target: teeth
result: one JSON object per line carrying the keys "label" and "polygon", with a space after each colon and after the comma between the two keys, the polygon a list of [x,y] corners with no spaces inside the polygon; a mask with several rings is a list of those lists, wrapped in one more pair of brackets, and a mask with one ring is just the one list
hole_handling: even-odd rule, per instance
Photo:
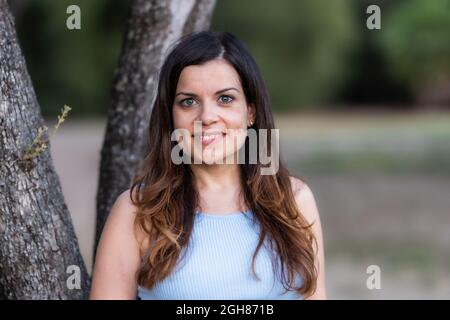
{"label": "teeth", "polygon": [[214,135],[210,135],[202,136],[202,140],[207,141],[209,141],[219,136],[218,134]]}
{"label": "teeth", "polygon": [[218,138],[222,136],[224,134],[220,133],[216,133],[218,134],[213,134],[201,135],[201,141],[204,142],[209,142]]}
{"label": "teeth", "polygon": [[208,133],[201,135],[204,136],[218,136],[222,134],[223,133],[213,133],[209,134]]}
{"label": "teeth", "polygon": [[202,133],[204,134],[193,136],[196,137],[200,136],[202,142],[209,142],[217,138],[221,137],[226,134],[221,132],[217,133]]}

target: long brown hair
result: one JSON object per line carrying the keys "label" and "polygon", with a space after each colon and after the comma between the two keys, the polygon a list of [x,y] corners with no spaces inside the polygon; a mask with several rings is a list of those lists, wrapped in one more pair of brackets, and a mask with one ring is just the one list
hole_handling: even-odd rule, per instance
{"label": "long brown hair", "polygon": [[[172,108],[176,87],[181,72],[187,65],[198,65],[219,57],[228,61],[238,72],[247,102],[255,106],[255,120],[252,126],[255,130],[267,128],[267,142],[271,142],[271,130],[274,126],[271,104],[266,87],[257,65],[245,45],[229,32],[202,31],[184,36],[176,44],[166,58],[160,70],[158,88],[152,112],[148,131],[147,150],[141,166],[131,184],[130,198],[137,207],[135,226],[145,236],[148,246],[141,253],[142,262],[137,273],[137,284],[149,288],[168,276],[182,257],[183,248],[187,248],[193,227],[195,211],[199,203],[199,195],[194,182],[194,177],[189,164],[174,164],[171,160],[171,152],[177,141],[170,141],[173,130]],[[239,164],[241,179],[241,193],[246,205],[254,214],[254,222],[261,225],[259,241],[252,259],[252,271],[256,275],[254,268],[255,259],[263,243],[268,240],[271,250],[277,254],[279,264],[271,261],[276,271],[281,267],[280,278],[286,290],[294,290],[303,295],[309,296],[315,291],[317,274],[313,244],[317,244],[311,228],[299,210],[294,197],[289,173],[280,157],[277,174],[269,175],[261,175],[262,165],[259,160],[254,164],[248,163],[249,138],[245,140],[246,159],[243,164]],[[303,278],[300,287],[294,286],[297,273]]]}

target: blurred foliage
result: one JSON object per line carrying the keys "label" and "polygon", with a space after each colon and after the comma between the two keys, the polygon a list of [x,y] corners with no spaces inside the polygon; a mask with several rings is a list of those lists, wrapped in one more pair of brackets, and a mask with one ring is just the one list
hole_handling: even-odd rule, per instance
{"label": "blurred foliage", "polygon": [[387,64],[393,76],[409,86],[415,91],[420,91],[423,87],[434,86],[444,82],[447,86],[448,93],[450,96],[450,0],[432,0],[428,1],[418,0],[402,1],[383,17],[383,32],[379,32],[379,44],[386,58]]}
{"label": "blurred foliage", "polygon": [[[306,0],[260,1],[217,0],[211,26],[212,30],[229,31],[237,35],[249,48],[259,65],[273,101],[274,109],[278,111],[352,104],[358,105],[373,104],[409,103],[410,93],[425,83],[433,85],[433,79],[449,76],[450,50],[450,37],[449,0]],[[73,115],[105,115],[110,99],[110,89],[120,52],[130,0],[10,0],[20,40],[43,114],[47,116],[54,116],[65,103],[73,106]],[[371,4],[378,4],[381,8],[382,30],[367,30],[366,25],[366,7]],[[67,7],[74,4],[81,8],[81,30],[70,30],[66,28]]]}
{"label": "blurred foliage", "polygon": [[[412,100],[412,93],[404,83],[390,75],[386,62],[383,55],[382,48],[377,41],[379,33],[384,32],[384,15],[395,8],[400,2],[409,0],[355,0],[355,8],[358,24],[357,28],[358,38],[358,45],[352,53],[352,65],[344,71],[348,74],[342,91],[335,97],[334,104],[347,109],[350,107],[355,108],[360,108],[365,105],[377,105],[377,109],[381,106],[387,108],[410,108]],[[381,11],[381,30],[371,30],[366,27],[366,22],[370,14],[367,13],[367,8],[371,5],[376,5],[380,7]]]}
{"label": "blurred foliage", "polygon": [[353,1],[341,0],[306,0],[302,1],[294,0],[288,0],[276,3],[270,0],[263,0],[256,2],[244,2],[236,0],[218,1],[213,18],[212,29],[229,31],[235,34],[248,45],[260,67],[270,92],[274,105],[278,110],[282,109],[311,106],[316,106],[330,101],[345,83],[348,71],[351,67],[351,52],[355,49],[357,42],[357,19]]}
{"label": "blurred foliage", "polygon": [[[66,104],[73,106],[73,116],[88,114],[94,115],[106,113],[113,73],[118,61],[128,8],[128,1],[90,0],[41,0],[37,1],[26,1],[22,12],[18,12],[16,17],[18,33],[27,63],[44,116],[53,116],[59,112],[61,105]],[[73,4],[78,5],[81,9],[81,30],[69,30],[66,26],[66,19],[70,16],[66,12],[67,7]]]}

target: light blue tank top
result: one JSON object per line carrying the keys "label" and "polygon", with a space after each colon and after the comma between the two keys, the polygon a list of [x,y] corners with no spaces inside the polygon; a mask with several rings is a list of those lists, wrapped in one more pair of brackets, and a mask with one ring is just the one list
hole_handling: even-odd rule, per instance
{"label": "light blue tank top", "polygon": [[[216,215],[203,212],[196,212],[189,246],[185,256],[176,266],[170,275],[150,289],[138,286],[138,298],[145,300],[231,300],[302,299],[301,295],[293,291],[286,292],[274,270],[271,261],[272,255],[267,245],[262,245],[255,259],[255,271],[260,280],[254,277],[251,267],[252,258],[258,242],[260,226],[252,221],[253,215],[251,209],[243,212],[221,215]],[[299,274],[296,279],[296,285],[300,285],[303,281]]]}

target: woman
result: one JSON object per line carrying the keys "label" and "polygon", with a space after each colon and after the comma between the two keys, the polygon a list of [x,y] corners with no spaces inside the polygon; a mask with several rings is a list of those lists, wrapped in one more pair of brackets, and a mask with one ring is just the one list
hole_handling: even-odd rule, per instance
{"label": "woman", "polygon": [[[111,211],[98,246],[90,299],[325,299],[324,258],[321,226],[317,207],[311,190],[301,179],[291,176],[272,146],[274,122],[268,93],[258,67],[248,50],[235,36],[226,32],[203,31],[182,37],[166,58],[160,72],[158,90],[150,121],[148,151],[139,174],[135,177],[130,188],[118,197]],[[272,159],[277,162],[277,170],[264,174],[265,164],[261,163],[261,145],[267,146]],[[256,132],[258,156],[254,162],[249,161],[255,154],[248,131]],[[174,131],[182,131],[183,135],[174,135]],[[267,129],[264,135],[260,129]]]}

